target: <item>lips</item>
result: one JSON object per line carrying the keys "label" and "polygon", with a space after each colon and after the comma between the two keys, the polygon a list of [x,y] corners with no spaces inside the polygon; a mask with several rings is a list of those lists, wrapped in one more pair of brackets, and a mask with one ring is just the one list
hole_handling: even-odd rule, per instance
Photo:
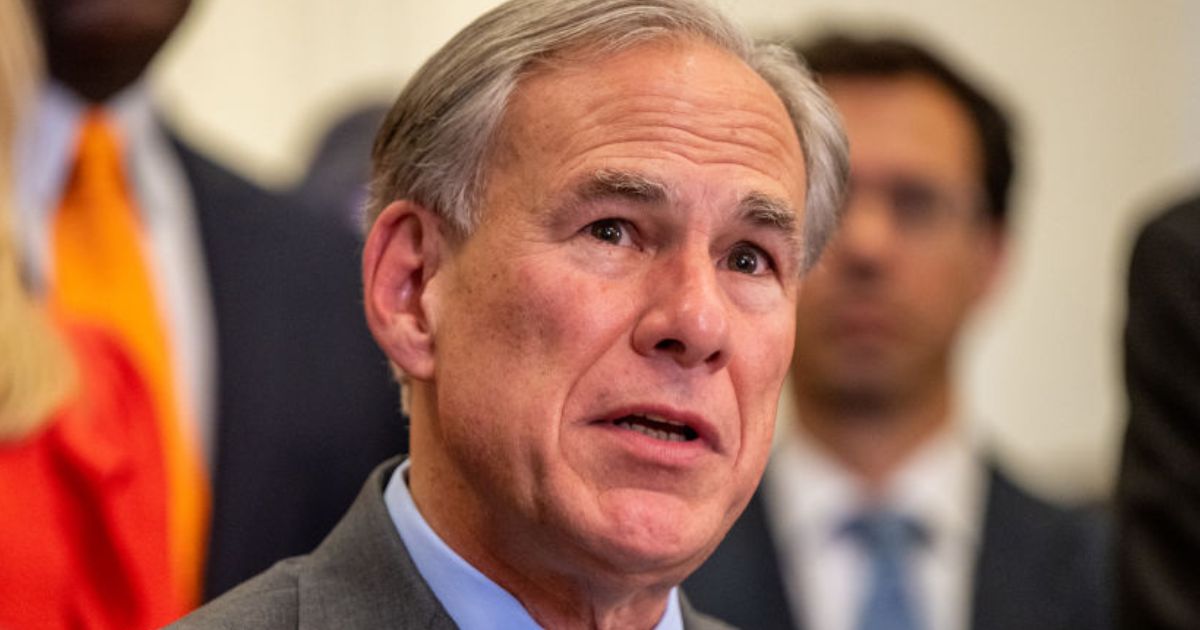
{"label": "lips", "polygon": [[591,422],[592,425],[607,427],[622,434],[627,432],[654,441],[664,447],[669,447],[709,450],[720,450],[720,443],[715,426],[701,415],[672,408],[637,406],[614,410]]}
{"label": "lips", "polygon": [[658,440],[670,442],[684,442],[699,439],[696,431],[685,424],[672,421],[668,419],[649,415],[627,415],[613,421],[614,425],[620,428],[636,432]]}

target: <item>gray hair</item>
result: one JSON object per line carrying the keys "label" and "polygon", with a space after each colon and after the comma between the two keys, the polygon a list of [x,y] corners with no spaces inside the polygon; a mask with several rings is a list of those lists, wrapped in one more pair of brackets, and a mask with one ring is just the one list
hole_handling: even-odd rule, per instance
{"label": "gray hair", "polygon": [[846,185],[848,168],[847,143],[834,107],[792,52],[775,44],[757,44],[715,9],[698,0],[510,0],[472,22],[438,51],[413,76],[385,119],[372,150],[373,171],[367,213],[370,224],[393,199],[409,199],[438,213],[461,236],[468,236],[479,223],[487,159],[510,97],[521,78],[541,62],[568,51],[581,50],[603,54],[614,53],[644,42],[675,36],[696,36],[741,59],[769,84],[785,105],[803,149],[807,175],[802,268],[811,268],[835,228]]}

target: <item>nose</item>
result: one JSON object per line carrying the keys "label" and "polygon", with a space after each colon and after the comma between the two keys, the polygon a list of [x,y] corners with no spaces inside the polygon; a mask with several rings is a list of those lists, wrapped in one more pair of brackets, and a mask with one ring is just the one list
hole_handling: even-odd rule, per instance
{"label": "nose", "polygon": [[642,356],[667,359],[685,368],[702,366],[714,371],[723,368],[730,361],[730,304],[719,283],[717,266],[708,253],[689,256],[678,255],[660,274],[653,274],[647,278],[649,303],[636,325],[633,335],[635,350]]}

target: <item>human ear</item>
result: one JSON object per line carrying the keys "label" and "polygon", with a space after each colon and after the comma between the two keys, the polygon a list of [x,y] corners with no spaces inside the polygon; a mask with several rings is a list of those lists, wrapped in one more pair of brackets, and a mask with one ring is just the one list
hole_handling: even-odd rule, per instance
{"label": "human ear", "polygon": [[444,254],[445,242],[441,233],[442,221],[440,217],[415,202],[403,200],[393,202],[382,211],[371,227],[365,242],[363,257],[364,305],[369,329],[377,342],[391,361],[408,377],[420,380],[432,378],[434,365],[433,340],[430,317],[423,306],[422,297]]}

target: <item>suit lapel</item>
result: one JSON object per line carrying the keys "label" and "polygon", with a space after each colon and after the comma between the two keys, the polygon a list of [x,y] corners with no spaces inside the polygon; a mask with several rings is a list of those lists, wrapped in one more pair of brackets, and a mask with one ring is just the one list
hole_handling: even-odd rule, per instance
{"label": "suit lapel", "polygon": [[699,612],[691,606],[690,602],[684,594],[680,591],[679,595],[680,601],[680,609],[684,630],[733,630],[732,626],[727,625],[719,620]]}
{"label": "suit lapel", "polygon": [[1073,542],[1069,531],[1063,532],[1062,520],[1054,508],[1025,493],[993,466],[989,466],[987,497],[979,558],[976,566],[971,626],[973,630],[1004,630],[1012,628],[1070,628],[1061,624],[1063,606],[1067,605],[1058,590],[1064,573],[1070,573],[1069,560]]}
{"label": "suit lapel", "polygon": [[313,554],[299,577],[299,626],[300,630],[323,628],[421,628],[452,630],[456,627],[418,572],[394,526],[383,499],[384,486],[401,459],[397,458],[376,469],[345,517]]}
{"label": "suit lapel", "polygon": [[[345,517],[310,557],[298,577],[299,630],[314,630],[334,627],[347,629],[416,628],[435,630],[455,630],[456,626],[419,573],[396,530],[383,498],[385,486],[402,459],[397,457],[376,469]],[[681,612],[685,630],[728,630],[729,626],[697,612],[681,594]]]}

